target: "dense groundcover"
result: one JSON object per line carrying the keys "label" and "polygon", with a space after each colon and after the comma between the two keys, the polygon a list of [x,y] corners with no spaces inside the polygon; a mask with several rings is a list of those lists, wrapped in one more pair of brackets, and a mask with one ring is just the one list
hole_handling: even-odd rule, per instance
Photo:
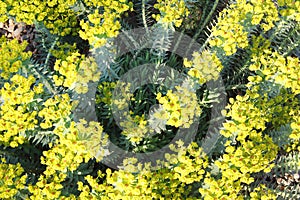
{"label": "dense groundcover", "polygon": [[11,0],[0,0],[0,119],[0,199],[202,199],[300,199],[300,193],[300,142],[300,22],[300,0],[156,0],[129,1],[125,0],[51,0],[47,1]]}

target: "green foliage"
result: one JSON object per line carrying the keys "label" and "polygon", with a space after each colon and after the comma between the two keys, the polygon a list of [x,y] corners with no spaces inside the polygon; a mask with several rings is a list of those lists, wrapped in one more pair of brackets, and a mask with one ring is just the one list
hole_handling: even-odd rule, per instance
{"label": "green foliage", "polygon": [[300,24],[293,20],[283,20],[279,22],[278,23],[275,30],[269,33],[270,36],[268,36],[270,39],[272,48],[273,48],[282,54],[287,56],[289,55],[293,55],[299,57],[299,53],[300,37]]}

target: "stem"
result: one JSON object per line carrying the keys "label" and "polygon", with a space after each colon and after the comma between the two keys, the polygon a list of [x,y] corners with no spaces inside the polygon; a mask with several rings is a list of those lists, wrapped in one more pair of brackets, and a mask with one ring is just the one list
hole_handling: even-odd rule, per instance
{"label": "stem", "polygon": [[[291,37],[286,37],[288,38],[285,38],[283,42],[281,44],[278,49],[280,48],[284,49],[284,47],[288,47],[287,48],[283,54],[284,57],[288,56],[291,52],[299,46],[300,42],[299,40],[295,43],[290,44],[292,45],[288,45],[287,43],[290,38]],[[297,32],[299,28],[299,24],[298,26],[294,28],[290,33],[289,31],[289,36],[293,36],[294,33],[298,33]]]}
{"label": "stem", "polygon": [[176,42],[176,43],[173,50],[172,49],[172,53],[173,55],[175,51],[176,52],[178,48],[180,42],[184,33],[182,32],[184,31],[181,31],[179,37],[177,41],[179,42]]}
{"label": "stem", "polygon": [[142,0],[142,16],[143,24],[146,30],[147,35],[148,33],[148,27],[146,19],[146,15],[145,6],[146,2],[145,1],[147,0]]}
{"label": "stem", "polygon": [[[35,73],[37,74],[40,79],[43,79],[43,82],[45,86],[51,93],[55,95],[56,93],[57,95],[57,92],[51,85],[48,81],[46,77],[35,68],[32,68]],[[49,50],[43,67],[47,67],[50,59],[51,54],[51,50],[53,50],[56,44],[59,39],[59,37],[56,37]]]}
{"label": "stem", "polygon": [[250,62],[251,64],[251,58],[252,58],[250,55],[243,65],[242,69],[241,67],[240,69],[237,74],[238,75],[234,75],[233,80],[230,82],[233,83],[239,78],[241,74],[245,72],[245,70],[247,70],[249,66]]}
{"label": "stem", "polygon": [[293,44],[293,45],[290,49],[289,46],[287,52],[283,53],[283,56],[286,57],[287,56],[300,45],[300,41],[296,42],[298,43]]}
{"label": "stem", "polygon": [[[217,6],[219,2],[219,0],[216,0],[214,3],[214,4],[211,10],[208,15],[205,19],[204,24],[203,22],[200,28],[193,37],[194,40],[198,39],[197,38],[200,34],[204,28],[211,18],[213,14],[214,13]],[[192,44],[191,42],[187,50],[188,53],[190,49],[191,49],[192,45]],[[203,49],[203,47],[200,48]],[[206,42],[205,45],[207,44]]]}
{"label": "stem", "polygon": [[247,88],[246,84],[240,84],[238,85],[232,85],[226,86],[225,90],[227,91],[228,90],[243,89]]}
{"label": "stem", "polygon": [[51,93],[55,95],[56,93],[57,95],[57,91],[55,90],[44,76],[34,68],[32,68],[35,73],[36,74],[37,74],[40,79],[43,79],[43,82],[45,86]]}
{"label": "stem", "polygon": [[59,37],[56,37],[49,50],[45,61],[44,66],[47,66],[50,59],[51,54],[51,50],[53,50],[56,44],[59,39]]}

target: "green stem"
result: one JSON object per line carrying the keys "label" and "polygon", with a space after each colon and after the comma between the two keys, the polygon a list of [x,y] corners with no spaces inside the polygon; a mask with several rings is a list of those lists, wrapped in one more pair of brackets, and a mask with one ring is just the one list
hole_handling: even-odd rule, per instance
{"label": "green stem", "polygon": [[[207,24],[211,18],[213,14],[214,13],[217,6],[219,2],[219,0],[216,0],[214,3],[214,4],[211,10],[208,15],[205,19],[204,24],[203,22],[200,28],[193,37],[194,40],[196,41],[196,40]],[[188,47],[187,51],[188,53],[191,48],[193,44],[194,43],[190,43],[189,47]],[[201,48],[202,50],[204,45]],[[205,45],[207,44],[206,42]]]}
{"label": "green stem", "polygon": [[242,68],[238,71],[237,75],[234,75],[233,80],[230,82],[233,83],[239,78],[241,74],[245,72],[245,70],[247,70],[251,61],[252,57],[250,56],[249,56]]}
{"label": "green stem", "polygon": [[147,35],[148,33],[148,27],[146,19],[145,4],[147,3],[145,1],[147,0],[142,0],[142,16],[143,24],[146,30]]}
{"label": "green stem", "polygon": [[177,41],[173,50],[172,49],[172,53],[173,55],[175,51],[176,52],[178,48],[179,44],[184,33],[182,32],[184,31],[181,31]]}
{"label": "green stem", "polygon": [[[281,43],[282,44],[278,47],[284,49],[286,46],[287,48],[283,54],[284,57],[288,56],[291,52],[299,46],[300,42],[299,40],[295,43],[290,44],[292,45],[287,45],[287,41],[291,38],[290,37],[286,37]],[[293,36],[294,34],[295,33],[296,33],[299,28],[299,24],[298,26],[294,28],[290,33],[289,31],[289,36]]]}
{"label": "green stem", "polygon": [[[35,68],[32,68],[35,73],[36,74],[37,74],[40,79],[42,79],[45,86],[51,93],[55,95],[56,93],[57,95],[57,92],[51,85],[48,81],[46,77]],[[51,52],[51,50],[53,50],[55,46],[59,39],[59,37],[56,37],[49,50],[43,67],[47,67],[50,60]]]}
{"label": "green stem", "polygon": [[45,76],[44,76],[38,71],[34,68],[33,67],[33,72],[34,70],[35,74],[37,74],[39,78],[43,80],[43,83],[48,90],[53,94],[56,95],[57,93],[57,92],[51,85],[48,81]]}
{"label": "green stem", "polygon": [[295,42],[291,48],[288,47],[288,48],[287,52],[283,53],[283,56],[286,57],[287,56],[300,45],[300,39],[296,44]]}
{"label": "green stem", "polygon": [[56,44],[59,39],[59,37],[56,37],[49,50],[47,55],[46,60],[44,64],[44,66],[47,66],[50,59],[51,53],[51,52],[54,48]]}

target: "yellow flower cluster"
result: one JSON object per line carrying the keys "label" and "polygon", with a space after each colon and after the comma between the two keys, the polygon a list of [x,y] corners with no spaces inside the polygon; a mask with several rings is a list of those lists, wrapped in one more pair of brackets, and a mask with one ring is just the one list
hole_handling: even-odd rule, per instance
{"label": "yellow flower cluster", "polygon": [[250,193],[251,200],[271,200],[276,199],[277,195],[272,191],[266,188],[267,187],[263,184],[260,185],[254,189],[254,191]]}
{"label": "yellow flower cluster", "polygon": [[[265,124],[270,121],[270,115],[268,115],[268,110],[269,106],[259,107],[255,106],[259,103],[255,102],[256,97],[253,98],[247,94],[244,96],[237,96],[235,100],[230,98],[230,104],[227,106],[228,112],[223,112],[226,117],[232,118],[223,124],[224,129],[219,132],[226,137],[232,137],[234,142],[227,141],[225,145],[226,146],[225,153],[220,159],[213,163],[220,169],[222,176],[219,180],[209,174],[205,178],[204,183],[210,188],[208,189],[199,188],[199,192],[204,195],[204,199],[211,199],[213,198],[220,199],[224,198],[229,199],[242,199],[238,192],[242,189],[241,184],[250,184],[255,181],[251,174],[256,173],[261,171],[268,172],[272,169],[273,164],[270,164],[277,156],[278,147],[268,135],[263,135],[262,133],[266,128]],[[239,142],[239,146],[235,144]]]}
{"label": "yellow flower cluster", "polygon": [[87,121],[83,119],[79,119],[81,120],[76,124],[76,128],[78,129],[78,133],[77,140],[81,142],[85,147],[85,150],[98,161],[101,161],[103,157],[108,155],[110,153],[106,148],[107,143],[108,145],[108,135],[104,134],[103,132],[103,128],[100,124],[99,122],[91,121],[88,124]]}
{"label": "yellow flower cluster", "polygon": [[16,73],[21,68],[23,63],[28,60],[31,56],[31,52],[23,52],[25,49],[27,45],[26,41],[21,44],[20,45],[17,39],[15,39],[8,41],[3,35],[0,39],[0,75],[5,79],[9,79],[12,73]]}
{"label": "yellow flower cluster", "polygon": [[[114,97],[112,106],[114,107],[118,110],[124,110],[128,107],[128,103],[129,103],[132,98],[133,100],[133,95],[130,90],[131,85],[130,83],[122,82],[118,81],[116,87],[116,88],[120,90],[116,91],[118,92],[114,91],[117,96]],[[126,119],[129,114],[130,113],[125,113],[124,116],[120,116],[123,117]],[[122,89],[119,89],[120,88]]]}
{"label": "yellow flower cluster", "polygon": [[56,60],[54,67],[54,70],[60,73],[62,75],[53,75],[53,79],[56,86],[63,86],[75,90],[75,92],[79,94],[88,92],[88,85],[89,81],[95,82],[100,79],[100,71],[98,71],[98,66],[94,59],[90,57],[86,58],[78,53],[73,53],[64,60]]}
{"label": "yellow flower cluster", "polygon": [[34,129],[37,122],[36,116],[38,112],[34,111],[32,112],[28,110],[28,104],[34,101],[35,94],[43,92],[43,85],[41,84],[33,87],[33,91],[31,88],[36,81],[34,77],[30,76],[27,78],[20,75],[15,75],[10,79],[11,83],[6,82],[3,87],[0,91],[0,95],[4,101],[0,108],[0,132],[1,130],[0,138],[0,142],[15,148],[19,144],[23,144],[25,140],[23,135],[26,130],[30,130]]}
{"label": "yellow flower cluster", "polygon": [[201,113],[201,109],[197,101],[197,97],[195,93],[191,91],[186,88],[178,86],[176,86],[177,91],[173,92],[170,89],[167,93],[166,96],[162,96],[162,94],[158,93],[156,98],[163,107],[164,111],[166,111],[163,116],[158,116],[158,118],[165,117],[166,121],[167,120],[166,124],[171,126],[189,128],[190,126],[194,121],[194,117],[198,117]]}
{"label": "yellow flower cluster", "polygon": [[[132,6],[132,3],[130,3],[126,0],[117,1],[115,0],[105,1],[101,1],[85,0],[84,2],[91,6],[95,6],[94,12],[88,15],[88,21],[81,20],[80,25],[83,30],[79,30],[79,36],[83,39],[89,41],[89,44],[96,48],[103,46],[108,38],[116,37],[121,27],[119,20],[124,12],[129,10]],[[103,13],[99,13],[99,8],[104,9]]]}
{"label": "yellow flower cluster", "polygon": [[154,7],[160,11],[160,16],[158,13],[157,15],[153,14],[153,18],[157,19],[155,20],[157,21],[168,24],[173,24],[177,27],[181,27],[180,26],[182,23],[184,17],[187,16],[188,16],[189,12],[185,5],[185,1],[181,0],[158,0]]}
{"label": "yellow flower cluster", "polygon": [[[211,181],[210,176],[207,176],[209,177],[204,179],[205,184],[209,185],[210,188],[208,190],[204,189],[200,189],[200,193],[205,195],[204,198],[205,200],[222,199],[231,199],[244,200],[245,198],[238,193],[242,188],[241,186],[241,182],[240,181],[232,182],[227,182],[222,179],[218,180],[219,181],[212,180]],[[261,199],[267,200],[271,200],[276,199],[276,194],[268,189],[263,185],[261,185],[253,190],[250,194],[250,199],[253,200],[263,200]],[[229,192],[229,195],[224,195],[224,187],[226,192]],[[215,188],[212,191],[211,188]]]}
{"label": "yellow flower cluster", "polygon": [[2,158],[0,164],[0,198],[3,199],[13,199],[16,194],[17,194],[19,190],[21,190],[25,188],[26,179],[27,177],[26,175],[22,175],[24,171],[20,164],[19,163],[15,164],[6,164],[6,162],[4,158]]}
{"label": "yellow flower cluster", "polygon": [[134,100],[133,95],[130,91],[130,83],[121,82],[117,82],[117,83],[116,87],[119,89],[116,95],[120,95],[115,97],[112,102],[112,108],[119,111],[117,112],[122,115],[119,116],[119,120],[121,120],[119,125],[122,127],[122,134],[126,136],[132,143],[138,143],[145,137],[148,130],[147,125],[146,127],[147,122],[144,118],[144,116],[140,116],[136,115],[137,116],[132,117],[133,112],[128,110],[130,100]]}
{"label": "yellow flower cluster", "polygon": [[[129,140],[130,142],[138,144],[147,134],[149,130],[149,129],[147,126],[147,122],[144,118],[144,115],[140,116],[136,115],[133,119],[130,115],[127,117],[126,121],[120,123],[120,125],[123,129],[122,134],[126,136]],[[131,111],[130,113],[132,113]]]}
{"label": "yellow flower cluster", "polygon": [[285,58],[285,57],[277,52],[273,52],[267,49],[262,52],[252,58],[253,64],[249,66],[250,71],[260,72],[265,75],[264,80],[274,81],[276,83],[280,84],[287,88],[291,88],[294,94],[300,94],[300,63],[299,58],[289,56]]}
{"label": "yellow flower cluster", "polygon": [[[199,192],[204,195],[204,199],[243,199],[239,192],[242,189],[241,184],[250,184],[255,181],[251,174],[262,171],[269,172],[272,168],[274,164],[270,164],[277,156],[278,147],[265,132],[268,131],[266,124],[271,125],[275,130],[285,124],[290,123],[293,130],[290,136],[295,141],[291,149],[297,148],[299,139],[298,118],[299,102],[295,96],[296,90],[292,94],[283,89],[275,96],[270,97],[267,93],[269,89],[263,88],[262,82],[273,78],[275,83],[275,77],[284,71],[289,62],[293,64],[289,64],[290,69],[297,65],[297,59],[291,58],[286,59],[277,53],[273,53],[268,50],[258,50],[252,56],[254,64],[250,66],[250,69],[256,71],[259,75],[248,77],[249,81],[248,88],[244,96],[238,96],[229,99],[229,104],[223,112],[223,115],[229,119],[223,125],[223,129],[219,132],[224,136],[231,139],[225,143],[226,148],[225,153],[220,159],[214,162],[221,172],[221,178],[217,178],[208,173],[204,181],[206,189],[200,187]],[[275,195],[268,190],[263,194],[260,188],[251,192],[251,199],[274,199]],[[294,72],[285,78],[288,80],[293,80]]]}
{"label": "yellow flower cluster", "polygon": [[298,21],[296,22],[300,22],[300,2],[296,0],[278,0],[278,5],[280,6],[279,11],[280,9],[280,14],[288,19],[292,19]]}
{"label": "yellow flower cluster", "polygon": [[[228,111],[223,111],[223,115],[229,118],[223,125],[223,130],[219,131],[222,135],[228,138],[230,137],[232,141],[227,141],[225,145],[226,146],[225,153],[221,158],[213,163],[221,170],[222,177],[219,180],[209,174],[204,180],[205,185],[210,188],[208,190],[203,188],[199,189],[200,193],[204,195],[204,199],[210,199],[215,198],[219,199],[226,198],[240,199],[239,191],[242,189],[241,184],[251,184],[255,179],[250,175],[261,171],[268,172],[272,169],[274,164],[269,164],[276,158],[278,147],[268,135],[264,134],[267,130],[266,123],[271,124],[275,130],[282,125],[290,123],[293,130],[289,137],[295,141],[289,149],[296,149],[299,143],[299,134],[298,118],[299,102],[295,96],[296,93],[290,93],[283,89],[275,96],[270,97],[267,93],[269,89],[263,88],[262,82],[273,78],[275,83],[275,77],[284,71],[289,59],[292,64],[288,66],[292,68],[298,65],[296,59],[287,57],[287,59],[277,53],[273,53],[268,50],[256,51],[259,56],[253,54],[252,59],[254,63],[249,69],[256,71],[259,75],[248,77],[249,81],[248,88],[244,96],[237,96],[235,100],[232,98],[229,99],[230,104],[226,107]],[[274,194],[268,191],[264,194],[261,193],[259,188],[251,192],[251,199],[274,199]],[[285,79],[293,81],[293,72]]]}
{"label": "yellow flower cluster", "polygon": [[84,145],[82,141],[79,140],[79,132],[77,126],[75,122],[71,122],[69,127],[65,127],[63,123],[57,125],[53,131],[59,138],[51,149],[43,152],[44,157],[41,157],[41,163],[47,165],[47,170],[43,173],[46,175],[50,175],[55,173],[55,171],[60,171],[66,173],[67,170],[73,171],[76,170],[80,163],[84,161],[87,162],[91,157],[87,152]]}
{"label": "yellow flower cluster", "polygon": [[7,4],[5,2],[1,1],[0,2],[0,22],[3,22],[8,20],[8,16],[6,15],[7,9]]}
{"label": "yellow flower cluster", "polygon": [[55,95],[55,96],[48,99],[43,103],[44,108],[43,108],[39,111],[38,115],[42,120],[43,121],[39,124],[42,129],[46,129],[50,128],[61,119],[67,119],[71,112],[73,105],[70,98],[68,94],[63,94],[61,95]]}
{"label": "yellow flower cluster", "polygon": [[102,92],[100,93],[102,94],[96,95],[96,103],[98,104],[102,102],[103,103],[110,105],[112,102],[112,89],[114,89],[116,85],[116,83],[114,82],[102,82],[102,83],[98,85],[98,91]]}
{"label": "yellow flower cluster", "polygon": [[[204,179],[204,187],[200,188],[199,191],[202,196],[203,200],[223,199],[234,199],[241,200],[245,199],[239,196],[238,195],[239,191],[242,189],[240,180],[233,182],[234,181],[229,181],[225,178],[222,178],[217,180],[213,177],[208,172]],[[237,170],[233,169],[232,170],[233,175]]]}
{"label": "yellow flower cluster", "polygon": [[[114,90],[115,94],[111,107],[118,111],[120,123],[121,124],[119,124],[122,129],[122,134],[126,136],[127,139],[134,144],[139,144],[142,139],[146,137],[149,132],[149,128],[147,125],[147,120],[145,120],[145,116],[144,115],[140,116],[136,115],[134,117],[132,116],[134,113],[128,109],[130,101],[131,100],[135,100],[132,93],[131,94],[130,88],[131,84],[130,83],[120,82],[115,83],[117,84],[112,83],[113,87],[116,87],[115,92]],[[107,95],[111,95],[111,93],[107,93]]]}
{"label": "yellow flower cluster", "polygon": [[[237,135],[239,141],[240,140],[244,140],[248,135],[252,128],[256,128],[258,130],[264,130],[265,128],[265,124],[269,120],[265,117],[265,113],[264,113],[251,102],[249,100],[248,102],[249,96],[247,95],[242,97],[237,95],[236,100],[235,102],[233,98],[230,98],[229,100],[231,104],[226,107],[231,109],[227,112],[227,113],[223,111],[223,114],[232,118],[230,119],[233,119],[223,124],[224,129],[220,133],[226,137],[230,137],[233,135]],[[246,126],[251,122],[252,126]],[[250,122],[248,121],[251,120]]]}
{"label": "yellow flower cluster", "polygon": [[[281,125],[289,123],[292,121],[295,114],[295,110],[298,110],[300,105],[299,106],[299,101],[295,95],[291,93],[284,89],[281,90],[277,96],[273,97],[270,99],[266,93],[263,95],[259,96],[258,93],[262,93],[260,92],[265,89],[261,86],[255,86],[249,90],[246,91],[249,96],[253,99],[255,99],[255,102],[258,108],[261,109],[265,110],[264,114],[267,119],[268,117],[268,122],[272,122],[272,125],[275,129],[280,127]],[[266,107],[270,109],[266,110],[263,108]]]}
{"label": "yellow flower cluster", "polygon": [[246,10],[245,8],[242,13],[240,8],[245,7],[245,3],[244,2],[241,6],[242,1],[238,1],[236,4],[232,4],[228,9],[224,9],[220,14],[219,20],[217,24],[217,25],[212,28],[212,34],[214,37],[210,41],[210,45],[213,46],[220,47],[224,50],[226,55],[230,55],[234,54],[237,50],[237,48],[244,48],[248,46],[247,32],[245,32],[242,25],[240,24],[242,18],[244,21],[244,17]]}
{"label": "yellow flower cluster", "polygon": [[292,132],[289,136],[292,140],[293,138],[293,143],[291,147],[287,149],[289,150],[287,151],[298,149],[296,150],[300,151],[300,110],[297,111],[299,112],[295,111],[295,113],[290,113],[293,114],[294,114],[293,122],[291,124]]}
{"label": "yellow flower cluster", "polygon": [[[247,93],[258,99],[259,95],[257,94],[260,89],[258,85],[264,81],[279,84],[283,86],[279,95],[270,100],[266,94],[264,98],[260,97],[257,103],[262,108],[268,106],[269,120],[276,129],[283,124],[290,124],[293,130],[289,137],[293,140],[292,144],[285,147],[286,152],[299,148],[299,129],[297,124],[299,124],[299,101],[296,96],[300,93],[300,73],[299,58],[288,56],[286,57],[275,51],[270,50],[269,45],[270,47],[269,41],[262,45],[258,45],[262,39],[261,37],[255,40],[252,52],[252,63],[249,67],[250,71],[255,71],[257,75],[248,77],[249,82],[248,85],[249,89],[251,88],[251,93],[248,89]],[[291,89],[290,93],[285,89]]]}
{"label": "yellow flower cluster", "polygon": [[[76,0],[61,0],[43,1],[37,0],[33,1],[25,0],[17,1],[7,0],[3,0],[5,1],[0,1],[0,3],[4,2],[7,5],[5,15],[11,16],[15,18],[18,22],[23,22],[30,25],[36,21],[41,22],[49,29],[51,33],[56,34],[63,36],[67,35],[71,33],[76,33],[76,29],[77,21],[76,15],[74,11],[69,8],[75,4]],[[0,18],[5,20],[8,18],[1,15]]]}
{"label": "yellow flower cluster", "polygon": [[[273,143],[271,138],[267,136],[262,136],[262,134],[256,131],[251,131],[249,134],[250,141],[243,140],[241,146],[236,148],[228,144],[227,145],[226,150],[227,154],[224,154],[221,161],[216,161],[215,163],[222,171],[222,177],[234,181],[239,179],[242,182],[249,184],[255,180],[250,178],[250,174],[261,171],[269,172],[273,166],[270,162],[276,158],[277,152],[277,146]],[[239,142],[242,140],[238,140]]]}
{"label": "yellow flower cluster", "polygon": [[[105,200],[114,199],[118,200],[127,199],[150,199],[151,189],[148,190],[149,194],[145,195],[140,192],[140,190],[148,186],[148,184],[145,179],[141,175],[141,179],[136,179],[134,175],[128,172],[120,170],[112,173],[110,169],[107,169],[105,174],[98,170],[98,177],[94,178],[88,174],[85,178],[89,184],[84,186],[82,182],[78,182],[78,190],[81,191],[79,198],[82,199],[94,199],[96,200],[98,196],[101,196],[101,199]],[[99,179],[105,176],[105,180],[103,183],[99,183]],[[140,180],[143,184],[141,187]],[[90,185],[93,191],[93,193],[89,186]],[[135,187],[132,186],[136,182]]]}
{"label": "yellow flower cluster", "polygon": [[178,141],[177,143],[177,147],[174,145],[170,145],[170,149],[175,152],[177,152],[177,156],[176,154],[167,154],[165,155],[167,162],[168,160],[167,165],[173,166],[172,169],[174,171],[173,176],[174,174],[174,179],[176,179],[183,183],[188,184],[190,184],[194,182],[200,182],[203,178],[204,173],[205,175],[205,170],[208,166],[208,158],[203,152],[201,148],[199,148],[197,144],[193,142],[187,147],[184,147],[182,141]]}
{"label": "yellow flower cluster", "polygon": [[34,185],[29,185],[28,187],[28,191],[31,193],[29,199],[34,200],[47,199],[51,200],[58,199],[61,195],[61,190],[63,187],[61,183],[62,182],[65,180],[66,176],[66,174],[58,172],[50,176],[49,174],[48,177],[44,175],[40,175],[40,176],[37,183]]}
{"label": "yellow flower cluster", "polygon": [[236,136],[238,140],[244,140],[253,128],[256,130],[264,131],[266,128],[265,123],[271,123],[273,128],[279,128],[281,125],[289,123],[294,120],[294,115],[296,115],[299,108],[299,100],[292,94],[290,94],[283,89],[276,97],[269,98],[267,94],[263,95],[259,95],[263,89],[257,86],[250,89],[252,90],[247,90],[245,95],[243,97],[239,96],[236,97],[236,102],[233,98],[229,98],[230,104],[226,107],[231,109],[222,112],[223,114],[232,119],[223,124],[224,129],[220,133],[226,137]]}
{"label": "yellow flower cluster", "polygon": [[64,43],[62,44],[59,42],[56,43],[57,49],[54,49],[50,50],[51,53],[55,58],[63,60],[66,60],[67,57],[72,55],[73,52],[74,54],[77,50],[76,43],[75,43],[72,45],[68,43]]}
{"label": "yellow flower cluster", "polygon": [[137,162],[137,158],[128,158],[123,161],[123,165],[119,167],[120,169],[113,172],[108,168],[105,173],[98,171],[98,177],[94,178],[89,175],[85,177],[89,185],[85,185],[81,182],[78,182],[78,189],[82,192],[79,196],[80,199],[97,199],[100,195],[102,199],[126,199],[130,200],[135,199],[180,199],[192,191],[191,183],[203,180],[202,179],[208,164],[207,158],[199,147],[195,143],[191,143],[188,147],[183,146],[183,141],[177,141],[177,146],[173,145],[169,147],[176,153],[172,154],[166,154],[167,161],[161,162],[162,168],[152,171],[149,163],[143,165]]}
{"label": "yellow flower cluster", "polygon": [[279,20],[278,13],[278,11],[275,4],[272,0],[261,1],[251,0],[252,7],[250,12],[252,15],[251,24],[253,25],[257,25],[261,23],[262,22],[261,26],[265,32],[266,31],[267,31],[274,27],[274,23]]}
{"label": "yellow flower cluster", "polygon": [[[261,27],[266,31],[270,30],[274,25],[275,22],[279,20],[277,8],[272,0],[259,1],[253,0],[249,1],[243,0],[237,0],[236,4],[231,4],[228,8],[223,10],[220,15],[217,25],[212,28],[212,34],[213,38],[209,41],[211,46],[221,47],[224,51],[226,55],[230,55],[234,54],[237,50],[237,48],[244,48],[248,46],[248,30],[251,26],[260,24],[262,22]],[[250,20],[251,24],[248,24]]]}
{"label": "yellow flower cluster", "polygon": [[211,53],[208,51],[203,51],[200,55],[198,52],[194,52],[193,54],[193,58],[190,62],[185,57],[184,62],[184,66],[188,68],[190,68],[187,74],[194,78],[197,79],[199,84],[203,84],[209,81],[213,80],[217,80],[221,71],[223,67],[222,64],[218,58],[215,53]]}
{"label": "yellow flower cluster", "polygon": [[[47,166],[43,174],[35,185],[30,185],[28,190],[32,193],[29,199],[67,199],[60,193],[63,187],[62,183],[65,179],[69,171],[73,171],[77,169],[81,163],[88,162],[94,155],[99,161],[106,155],[102,148],[107,143],[107,137],[101,137],[103,129],[98,122],[90,122],[87,127],[87,123],[84,119],[77,123],[72,121],[68,127],[62,119],[53,131],[59,138],[54,144],[50,144],[51,149],[43,152],[43,156],[41,158],[41,163]],[[72,194],[69,199],[76,199]]]}
{"label": "yellow flower cluster", "polygon": [[54,67],[54,70],[60,73],[61,75],[62,76],[54,75],[53,74],[53,79],[55,83],[56,86],[63,86],[69,88],[73,85],[72,84],[76,82],[77,78],[77,71],[78,65],[83,58],[85,56],[78,54],[80,53],[73,53],[72,55],[67,57],[66,60],[60,60],[62,59],[56,60]]}

